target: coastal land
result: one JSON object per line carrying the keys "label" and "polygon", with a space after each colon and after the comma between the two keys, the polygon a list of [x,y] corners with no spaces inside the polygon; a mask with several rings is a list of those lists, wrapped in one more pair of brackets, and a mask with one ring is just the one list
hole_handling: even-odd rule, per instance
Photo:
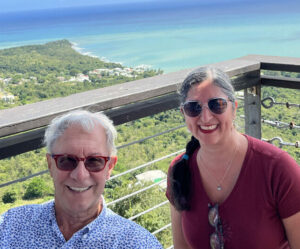
{"label": "coastal land", "polygon": [[40,45],[31,45],[5,49],[0,50],[0,109],[36,102],[56,97],[61,97],[80,92],[130,81],[152,76],[163,73],[162,71],[151,69],[145,66],[130,67],[126,67],[118,63],[104,61],[94,56],[80,53],[69,40],[60,40]]}

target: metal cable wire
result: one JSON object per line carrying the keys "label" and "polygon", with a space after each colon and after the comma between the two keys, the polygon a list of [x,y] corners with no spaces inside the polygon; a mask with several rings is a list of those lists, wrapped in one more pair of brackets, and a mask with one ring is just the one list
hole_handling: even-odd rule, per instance
{"label": "metal cable wire", "polygon": [[272,126],[275,127],[279,128],[279,129],[284,128],[295,129],[293,128],[297,129],[300,129],[300,126],[294,124],[296,123],[293,122],[287,123],[279,121],[275,121],[262,119],[261,122]]}
{"label": "metal cable wire", "polygon": [[[296,129],[300,129],[300,126],[295,124],[292,120],[290,123],[286,123],[281,121],[278,121],[274,120],[276,121],[271,120],[261,119],[261,123],[263,124],[267,124],[281,129],[282,128]],[[240,118],[245,119],[245,115],[240,115]]]}
{"label": "metal cable wire", "polygon": [[270,139],[266,139],[262,138],[262,140],[272,144],[274,143],[272,142],[279,141],[279,147],[282,148],[282,146],[294,146],[296,148],[300,148],[300,141],[296,141],[295,143],[285,142],[283,141],[281,137],[274,137]]}
{"label": "metal cable wire", "polygon": [[107,181],[115,179],[119,177],[132,172],[143,168],[148,166],[165,159],[178,154],[185,151],[185,149],[183,149],[178,151],[162,157],[146,163],[134,168],[123,172],[119,174],[115,175],[111,177],[109,177],[111,178]]}
{"label": "metal cable wire", "polygon": [[148,186],[145,188],[139,190],[127,195],[115,200],[108,203],[107,206],[108,206],[112,205],[129,198],[143,192],[156,186],[166,181],[166,179],[164,179],[160,181]]}
{"label": "metal cable wire", "polygon": [[172,244],[171,246],[166,249],[173,249],[174,247]]}
{"label": "metal cable wire", "polygon": [[171,227],[171,223],[168,224],[157,230],[151,233],[154,235],[170,227]]}
{"label": "metal cable wire", "polygon": [[15,183],[24,181],[31,178],[44,174],[50,172],[47,170],[45,170],[40,172],[24,177],[8,182],[1,184],[0,183],[0,188],[10,185]]}
{"label": "metal cable wire", "polygon": [[[284,105],[288,108],[292,107],[296,107],[300,108],[300,104],[291,103],[287,102],[283,103],[284,102],[277,102],[273,99],[275,98],[269,97],[267,97],[261,100],[261,104],[264,108],[268,109],[274,106],[275,105]],[[270,101],[269,103],[264,103],[267,102]]]}
{"label": "metal cable wire", "polygon": [[153,206],[153,207],[148,209],[144,211],[129,218],[127,219],[132,220],[133,220],[143,215],[156,209],[168,203],[169,203],[168,199],[167,201],[165,201],[161,203],[160,203],[157,205]]}
{"label": "metal cable wire", "polygon": [[117,149],[121,149],[122,148],[127,147],[134,144],[143,142],[143,141],[156,137],[170,132],[184,127],[187,125],[184,124],[179,126],[178,126],[162,132],[154,134],[154,135],[143,138],[139,140],[134,141],[123,145],[117,146]]}

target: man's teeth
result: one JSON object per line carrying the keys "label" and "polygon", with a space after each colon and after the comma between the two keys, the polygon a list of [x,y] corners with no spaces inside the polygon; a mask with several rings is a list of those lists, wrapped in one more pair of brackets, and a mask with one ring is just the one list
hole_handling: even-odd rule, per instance
{"label": "man's teeth", "polygon": [[216,125],[211,125],[209,126],[201,126],[200,125],[201,129],[206,130],[212,130],[216,128],[218,126]]}
{"label": "man's teeth", "polygon": [[77,192],[82,192],[87,190],[91,187],[79,188],[75,187],[71,187],[69,186],[70,189]]}

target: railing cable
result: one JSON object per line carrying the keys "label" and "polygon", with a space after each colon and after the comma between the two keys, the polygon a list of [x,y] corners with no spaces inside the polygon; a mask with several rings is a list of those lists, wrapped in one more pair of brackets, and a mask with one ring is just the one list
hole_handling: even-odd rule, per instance
{"label": "railing cable", "polygon": [[174,247],[172,244],[171,246],[166,249],[173,249]]}
{"label": "railing cable", "polygon": [[[284,105],[288,108],[292,107],[296,107],[300,108],[300,104],[296,104],[287,102],[286,103],[280,102],[275,102],[274,98],[270,97],[267,97],[262,100],[261,101],[262,106],[267,109],[268,109],[274,106],[275,105]],[[269,103],[264,103],[267,102],[268,102],[269,100]]]}
{"label": "railing cable", "polygon": [[10,185],[15,183],[24,181],[31,178],[44,174],[50,171],[47,170],[46,170],[39,172],[22,178],[21,178],[8,182],[1,184],[0,183],[0,188]]}
{"label": "railing cable", "polygon": [[296,123],[293,122],[287,123],[279,121],[274,121],[262,119],[261,122],[267,124],[268,124],[274,127],[280,128],[299,129],[300,129],[300,126],[294,124]]}
{"label": "railing cable", "polygon": [[[296,129],[300,129],[300,126],[295,124],[292,120],[290,123],[286,123],[281,121],[276,121],[275,119],[275,121],[263,119],[261,119],[261,123],[267,124],[273,126],[273,127],[282,128]],[[239,116],[243,119],[245,119],[245,115],[241,115]]]}
{"label": "railing cable", "polygon": [[185,151],[185,149],[183,149],[178,151],[162,157],[146,163],[137,167],[123,172],[119,174],[115,175],[111,177],[109,177],[111,178],[107,181],[115,179],[119,177],[132,172],[143,168],[148,166],[165,159],[178,154]]}
{"label": "railing cable", "polygon": [[107,206],[108,206],[112,205],[129,198],[143,192],[156,186],[164,182],[166,182],[166,179],[164,179],[160,181],[148,186],[149,187],[144,188],[127,195],[115,200],[108,203]]}
{"label": "railing cable", "polygon": [[171,227],[171,223],[168,224],[157,230],[151,233],[154,235],[170,227]]}
{"label": "railing cable", "polygon": [[151,136],[145,137],[139,140],[134,141],[123,145],[117,146],[117,149],[119,149],[130,146],[137,143],[140,143],[146,140],[162,135],[178,129],[182,128],[186,126],[185,124],[178,126],[162,132],[155,134]]}
{"label": "railing cable", "polygon": [[272,144],[274,143],[272,142],[279,141],[279,147],[281,148],[283,146],[294,146],[296,148],[300,148],[300,141],[296,141],[295,143],[288,142],[284,142],[282,138],[280,137],[274,137],[270,139],[266,139],[262,138],[262,140]]}
{"label": "railing cable", "polygon": [[146,210],[140,213],[129,218],[127,219],[132,220],[133,220],[143,215],[156,209],[168,203],[169,203],[168,199],[167,201],[165,201],[161,203],[160,203],[157,205],[153,206],[153,207]]}

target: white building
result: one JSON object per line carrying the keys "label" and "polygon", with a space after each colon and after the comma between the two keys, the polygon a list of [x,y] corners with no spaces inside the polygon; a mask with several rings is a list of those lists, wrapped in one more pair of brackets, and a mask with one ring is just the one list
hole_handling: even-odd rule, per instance
{"label": "white building", "polygon": [[12,103],[15,99],[16,98],[12,95],[10,94],[6,94],[2,96],[1,99],[3,101],[8,103]]}
{"label": "white building", "polygon": [[[155,182],[153,183],[159,182],[165,179],[166,179],[167,176],[163,171],[159,170],[149,170],[151,171],[147,171],[138,175],[136,175],[137,180],[142,183],[142,182],[146,182],[148,181]],[[158,185],[163,189],[166,189],[167,185],[167,183],[168,182],[164,181]]]}

